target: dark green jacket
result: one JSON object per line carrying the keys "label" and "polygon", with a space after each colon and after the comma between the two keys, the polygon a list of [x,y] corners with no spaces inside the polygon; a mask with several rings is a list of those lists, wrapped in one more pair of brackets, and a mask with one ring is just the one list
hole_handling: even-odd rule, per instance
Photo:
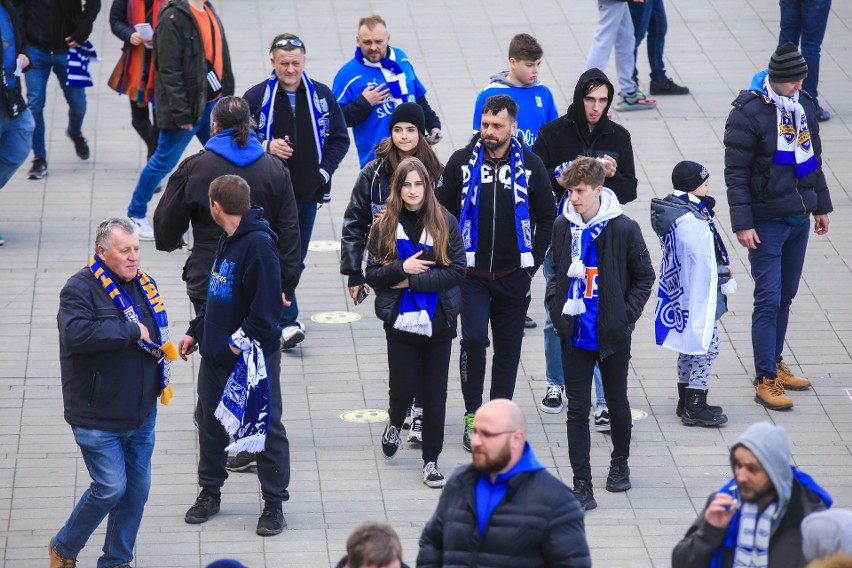
{"label": "dark green jacket", "polygon": [[[196,125],[200,121],[207,103],[207,65],[202,37],[196,20],[192,13],[187,0],[172,0],[161,10],[154,38],[156,115],[158,127],[175,129],[184,124]],[[219,79],[223,87],[222,96],[234,95],[234,81],[227,42],[221,21],[216,14],[222,34],[223,76]],[[212,4],[208,2],[209,6],[215,15]]]}

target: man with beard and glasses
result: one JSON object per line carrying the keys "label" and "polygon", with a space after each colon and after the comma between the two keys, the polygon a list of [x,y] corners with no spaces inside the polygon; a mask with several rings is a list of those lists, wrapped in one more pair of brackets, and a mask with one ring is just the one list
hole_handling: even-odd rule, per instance
{"label": "man with beard and glasses", "polygon": [[452,565],[509,566],[537,567],[542,566],[590,567],[591,563],[584,527],[583,511],[573,493],[557,478],[550,474],[538,460],[526,439],[526,422],[521,410],[515,403],[507,399],[495,399],[481,406],[475,414],[472,431],[472,464],[459,468],[446,483],[437,507],[421,535],[417,567]]}
{"label": "man with beard and glasses", "polygon": [[686,535],[673,549],[672,568],[702,566],[719,567],[789,568],[804,567],[807,563],[803,555],[801,523],[808,514],[831,507],[832,499],[811,477],[790,465],[791,455],[790,441],[784,429],[766,422],[751,425],[737,440],[731,450],[730,459],[734,477],[717,492],[709,497],[703,512],[687,531]]}

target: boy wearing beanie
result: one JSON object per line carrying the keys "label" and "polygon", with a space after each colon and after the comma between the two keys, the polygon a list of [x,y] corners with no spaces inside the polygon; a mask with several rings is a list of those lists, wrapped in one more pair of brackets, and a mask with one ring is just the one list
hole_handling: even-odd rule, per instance
{"label": "boy wearing beanie", "polygon": [[724,243],[713,221],[715,200],[708,195],[709,172],[698,162],[682,161],[672,171],[673,193],[662,199],[653,199],[651,205],[651,223],[659,238],[663,254],[661,263],[655,326],[657,344],[678,352],[678,401],[676,413],[684,425],[717,426],[729,421],[720,407],[707,405],[708,380],[712,366],[719,352],[720,341],[716,322],[727,310],[725,295],[736,290],[736,284],[731,275],[730,260]]}

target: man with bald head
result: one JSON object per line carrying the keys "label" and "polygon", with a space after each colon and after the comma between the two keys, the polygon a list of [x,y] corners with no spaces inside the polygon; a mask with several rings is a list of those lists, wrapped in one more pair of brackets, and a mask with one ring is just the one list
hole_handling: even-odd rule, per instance
{"label": "man with bald head", "polygon": [[507,399],[495,399],[479,407],[475,415],[472,432],[472,464],[459,468],[446,483],[437,507],[421,535],[417,566],[471,565],[536,567],[540,566],[589,567],[591,563],[584,527],[584,511],[570,489],[548,472],[538,460],[526,439],[526,421],[518,405]]}

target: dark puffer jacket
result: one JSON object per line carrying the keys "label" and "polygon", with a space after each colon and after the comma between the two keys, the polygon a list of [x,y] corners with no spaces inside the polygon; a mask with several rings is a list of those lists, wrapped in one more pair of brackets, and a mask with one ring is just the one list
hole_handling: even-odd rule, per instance
{"label": "dark puffer jacket", "polygon": [[[599,305],[597,328],[600,353],[603,359],[630,346],[631,335],[649,297],[656,277],[646,245],[636,222],[623,214],[610,220],[605,229],[595,241],[598,254],[598,283]],[[555,222],[553,234],[554,277],[547,289],[546,298],[555,331],[572,350],[570,339],[573,335],[575,317],[563,314],[562,310],[566,300],[570,279],[567,275],[571,259],[571,240],[570,223],[564,215],[560,215]]]}
{"label": "dark puffer jacket", "polygon": [[[366,281],[376,291],[375,306],[376,316],[385,323],[385,327],[389,332],[401,335],[408,339],[428,338],[393,329],[393,324],[397,317],[402,289],[391,288],[408,277],[409,289],[414,292],[439,292],[439,299],[433,319],[433,334],[431,339],[448,339],[456,336],[456,322],[461,306],[461,294],[460,285],[466,274],[466,256],[458,221],[451,215],[445,211],[450,232],[450,238],[448,244],[448,254],[452,264],[446,267],[436,267],[422,274],[412,275],[406,274],[403,269],[403,262],[398,260],[388,265],[383,265],[372,262],[368,264],[366,272]],[[408,215],[402,214],[399,220],[411,242],[418,242],[421,237],[422,227],[413,223]],[[375,258],[375,252],[371,247],[370,256],[371,260]]]}
{"label": "dark puffer jacket", "polygon": [[544,469],[518,473],[509,480],[506,495],[492,512],[484,534],[480,535],[477,521],[476,486],[481,474],[469,465],[458,469],[447,482],[433,516],[427,523],[421,536],[417,567],[469,568],[492,568],[503,567],[512,568],[563,567],[580,568],[592,566],[584,531],[583,511],[573,493],[558,479]]}
{"label": "dark puffer jacket", "polygon": [[[196,125],[200,121],[207,103],[207,63],[203,41],[198,24],[192,13],[187,0],[170,0],[159,15],[154,37],[156,114],[157,126],[161,129],[175,129],[185,124]],[[220,79],[222,86],[222,96],[234,95],[234,80],[226,35],[220,19],[215,15],[221,31],[222,45],[216,47],[222,50],[223,75]],[[206,5],[215,14],[212,4],[208,1]]]}
{"label": "dark puffer jacket", "polygon": [[811,214],[822,215],[830,213],[833,209],[825,177],[822,170],[821,144],[815,106],[810,96],[801,90],[799,100],[806,113],[812,147],[821,167],[800,179],[795,178],[795,165],[779,165],[774,163],[777,147],[777,115],[775,105],[761,94],[754,91],[742,91],[734,101],[725,126],[724,138],[725,150],[725,179],[733,231],[752,229],[756,221],[764,221],[785,217]]}
{"label": "dark puffer jacket", "polygon": [[[620,203],[624,204],[637,199],[637,183],[633,152],[630,134],[624,127],[611,121],[606,115],[614,98],[614,87],[603,72],[593,68],[583,73],[576,84],[573,101],[566,114],[542,126],[532,150],[542,159],[547,169],[554,193],[558,202],[566,190],[560,186],[553,175],[554,168],[565,162],[584,156],[596,158],[608,155],[616,160],[617,168],[614,176],[606,178],[604,185],[615,193]],[[597,124],[590,130],[585,114],[584,99],[586,85],[594,79],[605,81],[610,99]]]}

